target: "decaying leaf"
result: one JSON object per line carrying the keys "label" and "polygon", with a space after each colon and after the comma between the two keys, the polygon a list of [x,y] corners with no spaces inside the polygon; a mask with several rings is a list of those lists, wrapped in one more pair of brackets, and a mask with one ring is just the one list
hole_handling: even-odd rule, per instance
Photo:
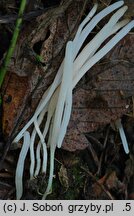
{"label": "decaying leaf", "polygon": [[64,166],[65,165],[62,165],[59,172],[58,173],[59,179],[61,184],[65,189],[66,192],[69,186],[69,181],[68,177],[67,170]]}
{"label": "decaying leaf", "polygon": [[100,197],[100,200],[102,196],[103,197],[105,193],[105,197],[106,195],[107,192],[107,195],[110,195],[110,192],[109,191],[111,190],[120,192],[121,189],[122,191],[125,187],[125,185],[119,180],[115,171],[113,171],[109,174],[107,174],[98,180],[96,184],[96,181],[92,186],[93,193],[96,198],[99,197]]}

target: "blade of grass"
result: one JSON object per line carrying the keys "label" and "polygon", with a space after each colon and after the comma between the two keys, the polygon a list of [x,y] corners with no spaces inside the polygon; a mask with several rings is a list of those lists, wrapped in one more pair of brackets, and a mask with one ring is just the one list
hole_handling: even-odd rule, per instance
{"label": "blade of grass", "polygon": [[[22,0],[20,6],[19,12],[18,15],[18,19],[16,20],[16,24],[13,34],[10,44],[9,48],[5,57],[3,65],[0,70],[0,89],[2,85],[6,74],[7,70],[8,67],[12,56],[16,45],[17,40],[19,35],[20,29],[20,27],[22,23],[23,17],[22,18],[25,8],[27,0],[26,2],[26,0]],[[1,99],[0,102],[1,104]]]}

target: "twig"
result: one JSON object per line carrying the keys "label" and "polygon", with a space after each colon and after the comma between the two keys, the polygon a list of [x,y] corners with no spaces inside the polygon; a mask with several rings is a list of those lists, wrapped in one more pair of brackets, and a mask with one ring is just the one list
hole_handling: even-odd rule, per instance
{"label": "twig", "polygon": [[[32,19],[37,17],[41,15],[50,9],[50,6],[49,8],[41,9],[33,11],[31,11],[23,15],[23,19],[24,21],[28,21],[32,20]],[[0,24],[5,24],[14,23],[16,21],[17,17],[18,16],[13,14],[11,15],[6,15],[0,16]]]}
{"label": "twig", "polygon": [[[102,164],[103,159],[104,155],[104,151],[103,151],[100,157],[99,166],[98,165],[97,175],[100,175]],[[106,134],[103,147],[104,149],[105,150],[107,143],[110,130],[110,129],[109,125],[106,132]]]}
{"label": "twig", "polygon": [[103,185],[102,185],[97,181],[95,176],[89,171],[85,169],[85,168],[81,166],[81,169],[87,173],[96,183],[99,187],[103,190],[110,200],[114,200],[114,199],[111,194],[107,191]]}

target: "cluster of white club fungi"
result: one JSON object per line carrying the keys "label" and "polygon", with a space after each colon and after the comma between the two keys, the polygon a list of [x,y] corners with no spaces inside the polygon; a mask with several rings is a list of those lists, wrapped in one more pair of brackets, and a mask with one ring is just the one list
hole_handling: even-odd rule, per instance
{"label": "cluster of white club fungi", "polygon": [[[22,129],[15,138],[13,142],[17,143],[23,138],[23,143],[17,165],[15,180],[16,186],[16,195],[17,199],[21,199],[23,192],[23,180],[24,164],[28,151],[30,152],[30,179],[34,178],[41,173],[47,173],[49,170],[49,176],[47,188],[43,196],[44,200],[51,190],[54,172],[54,160],[56,147],[60,148],[62,145],[70,118],[72,107],[72,92],[74,88],[87,71],[110,51],[134,26],[134,21],[130,21],[127,19],[120,21],[121,18],[127,10],[127,6],[121,6],[125,3],[123,1],[119,1],[107,7],[96,15],[97,5],[96,3],[93,8],[80,25],[74,38],[73,41],[68,41],[66,45],[65,56],[63,61],[61,64],[53,82],[45,92],[35,112],[31,118]],[[118,9],[111,17],[109,21],[104,26],[88,44],[81,50],[83,44],[90,33],[101,20],[116,9]],[[116,123],[119,129],[124,147],[124,148],[128,154],[128,148],[126,140],[124,142],[124,131],[122,130],[122,126],[120,122]],[[48,161],[48,148],[50,153],[50,168],[47,167]],[[106,44],[102,43],[110,37],[109,41]],[[42,123],[44,116],[46,120],[43,126]],[[29,132],[30,127],[33,128],[32,132]]]}

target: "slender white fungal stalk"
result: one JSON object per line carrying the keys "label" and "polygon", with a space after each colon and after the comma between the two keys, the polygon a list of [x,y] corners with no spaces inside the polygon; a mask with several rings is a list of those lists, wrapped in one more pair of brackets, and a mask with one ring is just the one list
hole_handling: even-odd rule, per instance
{"label": "slender white fungal stalk", "polygon": [[48,183],[46,190],[42,198],[43,200],[46,199],[47,195],[51,193],[52,187],[53,176],[54,170],[54,164],[55,150],[56,147],[54,145],[52,146],[51,144],[50,151],[50,169]]}
{"label": "slender white fungal stalk", "polygon": [[69,123],[70,118],[72,109],[72,88],[70,88],[67,95],[65,104],[64,113],[63,119],[61,125],[59,133],[59,136],[57,142],[57,147],[60,148],[61,148],[61,146],[63,142],[67,129],[67,127]]}
{"label": "slender white fungal stalk", "polygon": [[125,19],[119,22],[114,26],[112,31],[111,34],[109,34],[110,37],[113,33],[114,34],[120,29],[130,22],[130,19]]}
{"label": "slender white fungal stalk", "polygon": [[129,149],[128,144],[124,130],[121,122],[121,119],[117,119],[115,123],[117,128],[119,131],[119,132],[123,146],[125,153],[128,154],[129,153]]}
{"label": "slender white fungal stalk", "polygon": [[[50,100],[49,106],[48,107],[48,111],[47,118],[44,129],[42,135],[44,137],[44,141],[45,143],[42,143],[42,152],[43,150],[42,156],[43,154],[42,170],[43,173],[46,173],[47,163],[47,152],[46,143],[45,138],[47,134],[49,129],[50,123],[51,120],[53,115],[56,108],[56,105],[58,97],[59,92],[59,88],[57,88],[52,97]],[[40,159],[41,158],[37,157],[37,165],[36,169],[37,170],[39,170],[39,168],[38,169],[37,167],[39,167],[40,161]],[[39,155],[39,151],[40,147],[38,150],[38,153],[36,153],[36,156]],[[39,141],[38,145],[41,146],[41,141]],[[33,176],[36,176],[38,172],[36,171],[35,171],[35,175]]]}
{"label": "slender white fungal stalk", "polygon": [[34,175],[35,164],[35,160],[34,147],[35,139],[36,135],[36,131],[34,128],[34,131],[32,133],[30,143],[30,162],[31,160],[30,167],[30,179],[33,179]]}
{"label": "slender white fungal stalk", "polygon": [[[91,57],[104,41],[106,39],[113,33],[113,29],[116,24],[118,21],[123,15],[126,11],[127,10],[127,6],[125,6],[120,9],[113,15],[109,21],[100,31],[91,41],[82,51],[78,56],[75,61],[74,64],[75,71],[78,71],[83,64],[87,61],[87,59]],[[81,36],[80,39],[81,41]]]}
{"label": "slender white fungal stalk", "polygon": [[94,28],[101,20],[102,19],[109,14],[120,7],[124,4],[124,1],[120,1],[118,2],[117,2],[109,6],[100,12],[93,18],[92,19],[86,26],[83,30],[80,36],[79,40],[75,49],[75,50],[76,56],[82,46],[85,40],[89,34]]}
{"label": "slender white fungal stalk", "polygon": [[67,43],[66,50],[65,59],[64,63],[64,67],[63,71],[64,71],[60,88],[59,95],[56,108],[54,119],[53,125],[53,129],[52,133],[53,135],[52,139],[52,143],[56,143],[57,139],[59,135],[61,122],[62,120],[63,115],[64,105],[66,99],[67,93],[69,88],[71,88],[73,87],[69,85],[71,84],[69,83],[72,76],[72,69],[73,61],[72,57],[73,49],[73,43],[74,42],[70,41]]}
{"label": "slender white fungal stalk", "polygon": [[[40,171],[41,165],[41,143],[39,143],[36,150],[36,160],[37,164],[36,162],[36,167],[34,175],[36,178],[37,174],[38,176]],[[47,161],[46,160],[46,162],[47,162]]]}
{"label": "slender white fungal stalk", "polygon": [[[112,30],[108,32],[104,39],[106,39],[117,32],[117,31],[126,25],[130,20],[128,19],[124,19],[124,20],[114,25],[112,29],[110,29]],[[94,46],[94,48],[92,52],[91,53],[91,48],[89,52],[88,51],[88,56],[87,61],[94,55],[97,50],[101,45],[101,44],[104,42],[100,40],[100,41],[99,43],[94,40],[96,36],[97,37],[101,32],[99,32],[90,43],[88,48],[90,48]],[[77,67],[78,67],[78,66],[76,63]],[[96,44],[95,46],[93,45]],[[107,30],[106,31],[107,33]]]}
{"label": "slender white fungal stalk", "polygon": [[[16,137],[13,142],[18,142],[24,135],[24,143],[20,154],[20,158],[18,162],[16,173],[16,178],[17,198],[19,199],[21,196],[23,191],[22,184],[22,178],[24,162],[27,152],[29,147],[25,144],[26,138],[30,140],[30,156],[31,160],[30,171],[30,177],[32,178],[42,172],[47,173],[47,147],[50,148],[50,163],[49,176],[47,188],[44,194],[43,199],[50,193],[52,186],[53,177],[54,169],[54,159],[56,147],[60,148],[61,147],[66,133],[70,118],[71,114],[72,104],[72,91],[79,81],[90,68],[102,58],[134,27],[134,21],[129,22],[128,18],[122,21],[119,21],[124,14],[127,9],[127,6],[121,7],[124,3],[123,1],[118,1],[100,12],[95,16],[94,15],[97,9],[97,3],[93,8],[86,18],[83,21],[80,25],[73,41],[69,41],[66,46],[65,57],[57,73],[53,82],[43,96],[33,116]],[[80,51],[84,42],[89,34],[100,21],[106,16],[112,12],[117,9],[118,9],[112,16],[108,22],[86,46]],[[119,121],[118,126],[125,151],[127,153],[129,152],[128,147],[122,127]],[[32,124],[34,127],[30,138],[29,132],[26,131]],[[113,37],[104,45],[103,44],[109,36]],[[36,135],[39,139],[37,146],[35,143]],[[19,178],[21,179],[21,183],[17,183]],[[43,121],[45,115],[46,117],[46,122]],[[23,161],[21,168],[20,161]],[[36,163],[35,160],[35,151],[36,153]],[[22,170],[18,171],[20,167]],[[20,184],[20,190],[18,188]]]}
{"label": "slender white fungal stalk", "polygon": [[89,21],[90,19],[91,21],[91,19],[95,13],[97,9],[97,6],[99,5],[95,4],[93,8],[89,13],[87,16],[80,25],[78,29],[75,37],[73,41],[74,47],[73,55],[74,59],[75,57],[78,52],[76,48],[78,43],[79,43],[79,38],[84,27]]}
{"label": "slender white fungal stalk", "polygon": [[30,136],[29,132],[26,131],[24,134],[24,141],[19,157],[16,170],[15,182],[16,186],[16,198],[19,199],[22,197],[23,191],[23,179],[22,181],[23,176],[24,164],[25,160],[30,144]]}
{"label": "slender white fungal stalk", "polygon": [[69,87],[70,88],[72,88],[72,84],[70,87],[70,80],[72,80],[73,60],[73,55],[72,57],[73,51],[73,42],[71,41],[70,40],[67,44],[66,49],[64,65],[63,74],[62,80],[59,93],[59,97],[57,103],[57,105],[54,117],[52,132],[52,135],[50,143],[50,172],[49,176],[48,185],[45,193],[43,197],[43,199],[49,194],[51,189],[53,177],[54,167],[54,158],[57,141],[60,131],[60,127],[62,119],[64,107],[64,102],[65,102]]}
{"label": "slender white fungal stalk", "polygon": [[79,81],[90,68],[95,64],[109,52],[123,37],[128,34],[128,33],[134,26],[134,21],[132,21],[129,23],[121,30],[100,50],[90,59],[86,62],[78,72],[79,73],[75,74],[73,85],[73,89]]}
{"label": "slender white fungal stalk", "polygon": [[50,147],[52,135],[53,126],[54,116],[53,116],[50,123],[49,128],[49,133],[48,142],[47,145],[49,149]]}
{"label": "slender white fungal stalk", "polygon": [[[31,161],[30,168],[30,178],[31,180],[34,176],[35,163],[34,148],[35,140],[37,133],[36,128],[34,128],[32,133],[31,135],[30,150],[30,157]],[[44,117],[44,116],[46,113],[48,109],[48,106],[46,106],[42,112],[40,114],[37,121],[38,121],[37,125],[38,123],[39,127],[41,123]],[[47,144],[42,143],[43,147],[43,150],[45,153],[47,158],[47,152],[46,146],[45,145]],[[44,164],[48,164],[47,163],[47,159],[46,157],[46,161],[45,159]],[[46,168],[47,165],[45,165]]]}

